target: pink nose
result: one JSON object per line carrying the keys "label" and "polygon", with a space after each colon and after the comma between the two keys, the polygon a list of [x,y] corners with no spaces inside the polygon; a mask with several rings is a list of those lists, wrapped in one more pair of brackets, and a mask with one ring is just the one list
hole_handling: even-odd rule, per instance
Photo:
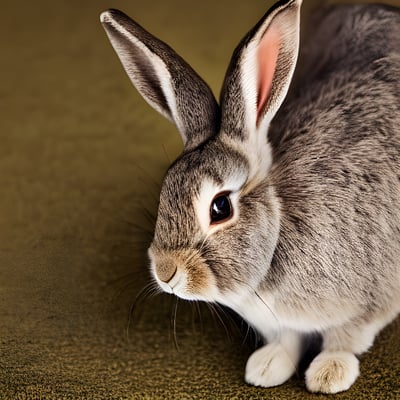
{"label": "pink nose", "polygon": [[173,278],[176,273],[177,269],[175,263],[166,261],[162,261],[157,263],[156,268],[156,273],[158,278],[163,282],[167,283]]}

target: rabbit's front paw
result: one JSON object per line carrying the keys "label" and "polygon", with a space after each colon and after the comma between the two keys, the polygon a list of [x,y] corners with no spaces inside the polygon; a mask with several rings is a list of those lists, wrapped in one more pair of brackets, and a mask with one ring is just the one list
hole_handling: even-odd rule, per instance
{"label": "rabbit's front paw", "polygon": [[349,389],[359,375],[359,362],[355,355],[349,352],[341,351],[335,352],[322,352],[313,360],[306,372],[306,383],[308,390],[312,392],[331,393],[337,393]]}
{"label": "rabbit's front paw", "polygon": [[292,376],[296,369],[296,363],[284,347],[279,343],[272,343],[262,347],[253,353],[249,358],[246,366],[245,377],[246,382],[255,386],[270,387],[279,385],[285,382]]}

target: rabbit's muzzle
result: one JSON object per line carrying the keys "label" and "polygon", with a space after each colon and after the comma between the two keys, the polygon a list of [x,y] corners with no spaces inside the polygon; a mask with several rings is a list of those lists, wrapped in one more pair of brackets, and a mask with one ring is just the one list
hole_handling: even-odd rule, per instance
{"label": "rabbit's muzzle", "polygon": [[151,246],[148,253],[151,263],[151,273],[162,290],[168,293],[172,293],[183,299],[212,301],[217,291],[218,291],[215,278],[206,262],[196,250],[160,250],[155,248],[155,246]]}

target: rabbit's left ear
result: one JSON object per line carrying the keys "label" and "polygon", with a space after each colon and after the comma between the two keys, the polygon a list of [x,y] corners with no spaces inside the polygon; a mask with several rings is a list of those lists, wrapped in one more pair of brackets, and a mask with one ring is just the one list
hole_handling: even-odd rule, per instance
{"label": "rabbit's left ear", "polygon": [[248,35],[244,38],[235,51],[226,75],[221,95],[222,120],[221,125],[221,130],[233,138],[256,143],[260,142],[254,136],[265,135],[269,124],[281,105],[287,93],[294,72],[298,54],[299,44],[300,7],[301,0],[280,1],[272,7]]}
{"label": "rabbit's left ear", "polygon": [[219,107],[209,87],[187,63],[168,45],[152,35],[121,11],[111,9],[101,14],[101,21],[112,44],[123,66],[132,82],[143,97],[150,105],[167,118],[176,124],[181,135],[186,150],[190,150],[217,133],[220,124]]}

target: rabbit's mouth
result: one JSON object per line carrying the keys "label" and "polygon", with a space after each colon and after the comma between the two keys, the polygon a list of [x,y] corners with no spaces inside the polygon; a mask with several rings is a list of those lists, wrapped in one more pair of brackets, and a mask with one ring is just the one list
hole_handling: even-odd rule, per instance
{"label": "rabbit's mouth", "polygon": [[191,250],[176,250],[162,251],[155,249],[151,246],[148,252],[151,264],[151,272],[158,285],[163,291],[177,296],[184,299],[191,300],[214,301],[217,296],[218,292],[217,286],[213,275],[208,266],[198,252]]}

